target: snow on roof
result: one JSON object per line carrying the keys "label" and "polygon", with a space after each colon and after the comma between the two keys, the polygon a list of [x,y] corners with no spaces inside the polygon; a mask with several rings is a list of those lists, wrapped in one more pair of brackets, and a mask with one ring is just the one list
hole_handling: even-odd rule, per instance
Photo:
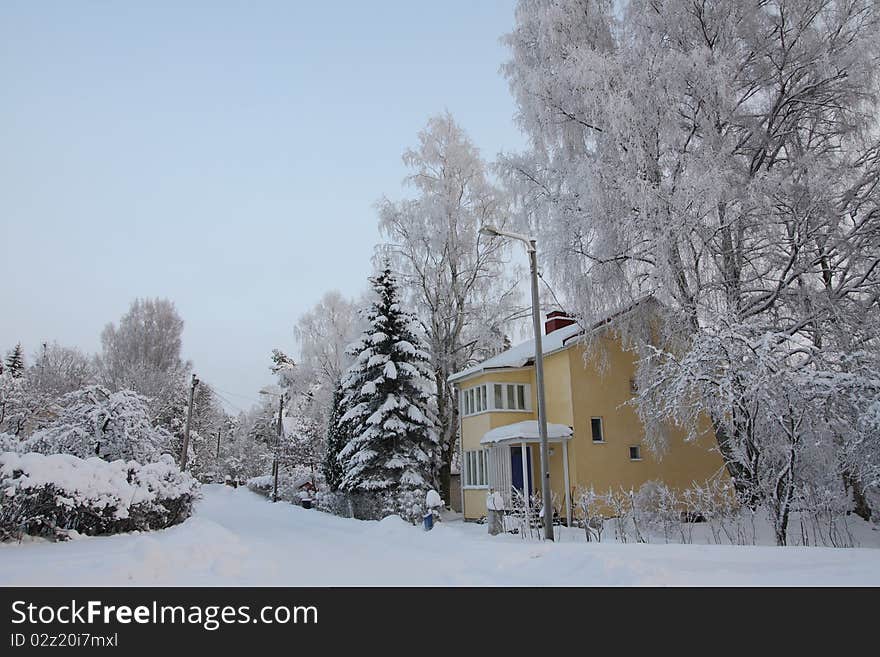
{"label": "snow on roof", "polygon": [[[534,339],[530,339],[469,368],[456,373],[449,377],[449,381],[459,380],[489,369],[511,367],[523,367],[533,359],[535,354]],[[582,328],[576,323],[556,330],[542,337],[542,350],[545,355],[563,348],[566,340],[582,332]]]}
{"label": "snow on roof", "polygon": [[[534,339],[530,339],[515,346],[482,362],[453,374],[447,378],[448,382],[454,382],[491,369],[523,367],[534,359]],[[584,333],[584,329],[578,322],[571,325],[563,327],[542,336],[542,352],[545,356],[566,347],[569,340]],[[590,330],[594,330],[633,310],[644,303],[656,301],[652,295],[641,297],[617,310],[609,313],[591,325]]]}
{"label": "snow on roof", "polygon": [[[518,440],[535,441],[539,440],[538,422],[533,419],[494,428],[486,433],[481,440],[481,444],[499,443],[509,440]],[[548,440],[559,440],[571,437],[573,432],[571,427],[560,424],[548,423],[547,430]]]}

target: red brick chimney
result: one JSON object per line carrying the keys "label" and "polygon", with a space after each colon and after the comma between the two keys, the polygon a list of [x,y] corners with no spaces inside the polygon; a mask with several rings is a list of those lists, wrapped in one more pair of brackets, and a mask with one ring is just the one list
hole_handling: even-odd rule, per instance
{"label": "red brick chimney", "polygon": [[558,329],[574,324],[575,320],[569,317],[562,311],[555,310],[548,313],[545,323],[545,334],[549,334]]}

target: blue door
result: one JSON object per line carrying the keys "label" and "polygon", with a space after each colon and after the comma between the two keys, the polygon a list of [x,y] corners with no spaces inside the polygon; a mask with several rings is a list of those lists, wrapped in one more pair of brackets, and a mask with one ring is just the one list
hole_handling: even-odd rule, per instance
{"label": "blue door", "polygon": [[[510,447],[511,453],[511,474],[512,486],[522,493],[523,489],[522,454],[521,446]],[[526,452],[527,458],[528,490],[532,492],[532,476],[531,449],[527,448]]]}

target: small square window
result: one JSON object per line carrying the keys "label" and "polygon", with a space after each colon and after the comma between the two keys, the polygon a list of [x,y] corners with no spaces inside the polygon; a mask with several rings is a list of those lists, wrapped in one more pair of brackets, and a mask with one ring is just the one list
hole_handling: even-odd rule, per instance
{"label": "small square window", "polygon": [[636,461],[641,459],[641,453],[640,446],[636,445],[637,446],[630,446],[629,448],[630,460]]}
{"label": "small square window", "polygon": [[604,441],[604,435],[602,419],[599,417],[591,418],[591,427],[592,441],[600,443]]}

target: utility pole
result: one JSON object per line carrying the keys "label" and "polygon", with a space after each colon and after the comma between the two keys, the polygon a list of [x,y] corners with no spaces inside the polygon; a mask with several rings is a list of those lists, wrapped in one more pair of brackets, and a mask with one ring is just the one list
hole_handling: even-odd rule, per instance
{"label": "utility pole", "polygon": [[540,316],[537,263],[536,254],[536,240],[530,240],[528,251],[530,263],[533,325],[535,346],[536,391],[538,410],[538,423],[540,446],[540,466],[542,479],[541,486],[542,492],[544,535],[546,540],[554,541],[553,526],[553,515],[550,484],[549,457],[543,361],[542,332]]}
{"label": "utility pole", "polygon": [[190,395],[189,404],[187,414],[183,444],[180,459],[180,469],[184,472],[186,469],[187,459],[192,412],[194,400],[194,393],[196,386],[200,383],[194,372],[192,375]]}
{"label": "utility pole", "polygon": [[279,414],[278,419],[276,444],[274,452],[273,469],[274,479],[273,502],[277,502],[278,484],[278,450],[280,449],[283,426],[282,420],[283,414],[284,393],[283,392],[279,396]]}

